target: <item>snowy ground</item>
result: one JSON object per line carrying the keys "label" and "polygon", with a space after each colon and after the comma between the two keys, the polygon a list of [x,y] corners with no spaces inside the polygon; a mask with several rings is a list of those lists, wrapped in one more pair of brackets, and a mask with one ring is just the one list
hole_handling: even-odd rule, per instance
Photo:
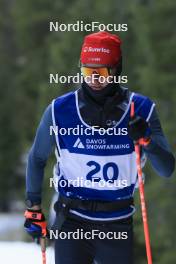
{"label": "snowy ground", "polygon": [[[0,241],[0,263],[3,264],[42,264],[42,260],[41,255],[40,246],[37,245],[33,243],[17,242],[5,242]],[[54,264],[54,256],[53,249],[51,248],[47,248],[47,264]]]}
{"label": "snowy ground", "polygon": [[[41,250],[40,246],[34,243],[29,243],[23,242],[26,234],[23,227],[24,223],[24,220],[23,213],[12,213],[10,214],[0,213],[0,264],[42,264],[42,259]],[[47,264],[54,264],[54,254],[53,249],[48,247],[47,250]]]}

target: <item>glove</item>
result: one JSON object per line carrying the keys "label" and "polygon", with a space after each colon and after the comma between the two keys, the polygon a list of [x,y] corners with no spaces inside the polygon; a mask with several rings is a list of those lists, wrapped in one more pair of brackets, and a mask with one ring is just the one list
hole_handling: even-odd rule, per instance
{"label": "glove", "polygon": [[45,220],[45,217],[41,210],[33,210],[27,209],[24,215],[26,219],[24,225],[24,227],[28,234],[32,236],[33,238],[34,239],[42,237],[46,237],[48,235],[47,224]]}
{"label": "glove", "polygon": [[133,139],[133,141],[139,141],[139,139],[142,143],[141,139],[149,143],[150,139],[151,131],[149,127],[148,122],[147,122],[142,118],[138,116],[133,116],[135,117],[130,118],[127,129],[128,129],[128,133],[129,137]]}

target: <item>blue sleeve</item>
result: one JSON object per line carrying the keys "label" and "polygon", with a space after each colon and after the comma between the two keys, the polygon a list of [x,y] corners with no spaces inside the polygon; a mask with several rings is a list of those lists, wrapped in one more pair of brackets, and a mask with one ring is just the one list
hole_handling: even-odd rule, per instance
{"label": "blue sleeve", "polygon": [[50,126],[52,126],[52,116],[51,105],[49,105],[45,111],[41,119],[39,126],[38,126],[34,142],[31,148],[29,153],[27,166],[26,177],[26,198],[41,204],[41,192],[44,174],[44,169],[46,165],[47,160],[52,151],[55,144],[55,139],[54,135],[50,136]]}
{"label": "blue sleeve", "polygon": [[169,145],[166,138],[165,138],[161,125],[157,114],[156,109],[154,109],[150,118],[149,121],[152,134],[151,138],[152,138],[151,142],[148,146],[144,148],[144,150],[154,169],[160,176],[169,177],[173,172],[175,168],[175,159],[172,153]]}

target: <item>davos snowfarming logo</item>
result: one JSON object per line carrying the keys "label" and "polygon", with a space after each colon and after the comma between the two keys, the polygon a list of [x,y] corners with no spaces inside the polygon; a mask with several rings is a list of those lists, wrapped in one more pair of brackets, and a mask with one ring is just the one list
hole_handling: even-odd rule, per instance
{"label": "davos snowfarming logo", "polygon": [[129,149],[130,147],[130,145],[128,144],[107,144],[106,139],[86,139],[85,145],[84,145],[79,137],[78,137],[73,146],[73,148],[86,149],[100,150],[111,149]]}
{"label": "davos snowfarming logo", "polygon": [[110,49],[102,48],[104,47],[98,48],[88,47],[86,46],[83,50],[83,52],[95,52],[99,53],[97,52],[108,53],[109,54],[110,53]]}
{"label": "davos snowfarming logo", "polygon": [[75,148],[79,148],[84,149],[85,148],[83,144],[80,139],[79,137],[75,142],[73,146]]}

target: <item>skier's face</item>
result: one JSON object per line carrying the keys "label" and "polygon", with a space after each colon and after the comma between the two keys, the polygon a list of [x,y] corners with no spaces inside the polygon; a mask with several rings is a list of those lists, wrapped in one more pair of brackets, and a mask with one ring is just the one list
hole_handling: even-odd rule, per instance
{"label": "skier's face", "polygon": [[98,67],[87,67],[83,66],[85,67],[81,67],[81,71],[84,77],[85,82],[94,90],[101,90],[105,88],[108,84],[113,82],[113,77],[115,74],[116,68]]}

